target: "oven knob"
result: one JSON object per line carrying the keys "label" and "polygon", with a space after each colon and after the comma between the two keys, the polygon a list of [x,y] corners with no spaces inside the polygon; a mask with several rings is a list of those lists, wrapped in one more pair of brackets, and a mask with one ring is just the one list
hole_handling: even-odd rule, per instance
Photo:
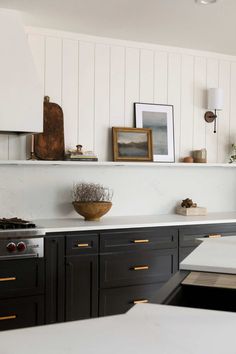
{"label": "oven knob", "polygon": [[12,242],[11,242],[9,243],[8,243],[6,247],[8,251],[8,252],[12,252],[16,251],[16,244]]}
{"label": "oven knob", "polygon": [[23,242],[19,242],[17,245],[17,250],[21,252],[25,251],[26,249],[26,244]]}

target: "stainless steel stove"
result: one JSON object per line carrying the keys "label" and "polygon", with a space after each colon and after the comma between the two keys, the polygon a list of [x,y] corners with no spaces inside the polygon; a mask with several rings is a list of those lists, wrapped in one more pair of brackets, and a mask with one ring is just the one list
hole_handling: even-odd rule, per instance
{"label": "stainless steel stove", "polygon": [[36,228],[36,225],[28,221],[17,218],[6,219],[0,219],[0,260],[8,259],[27,258],[42,258],[44,255],[44,241],[43,237],[46,233],[44,231]]}

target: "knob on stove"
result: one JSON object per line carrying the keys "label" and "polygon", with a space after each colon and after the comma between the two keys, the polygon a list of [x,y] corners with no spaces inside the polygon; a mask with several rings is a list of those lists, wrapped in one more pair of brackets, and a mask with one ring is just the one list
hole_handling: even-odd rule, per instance
{"label": "knob on stove", "polygon": [[21,243],[20,241],[17,245],[17,250],[20,252],[22,252],[26,250],[26,244],[25,243],[21,241]]}
{"label": "knob on stove", "polygon": [[15,243],[11,242],[9,243],[8,243],[6,247],[8,251],[8,252],[12,252],[16,251],[17,246],[16,245]]}

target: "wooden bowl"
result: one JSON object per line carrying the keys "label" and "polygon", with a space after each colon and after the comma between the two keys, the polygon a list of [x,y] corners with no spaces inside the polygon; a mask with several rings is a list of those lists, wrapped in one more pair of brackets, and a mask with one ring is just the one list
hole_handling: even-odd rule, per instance
{"label": "wooden bowl", "polygon": [[83,216],[86,221],[99,221],[101,217],[107,213],[111,208],[112,204],[111,202],[77,202],[75,201],[71,204],[73,204],[75,211],[79,214]]}

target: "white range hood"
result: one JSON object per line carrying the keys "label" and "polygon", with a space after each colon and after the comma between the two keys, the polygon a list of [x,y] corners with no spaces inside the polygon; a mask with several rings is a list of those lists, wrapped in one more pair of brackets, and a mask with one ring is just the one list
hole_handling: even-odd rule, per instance
{"label": "white range hood", "polygon": [[21,19],[19,13],[10,10],[0,9],[0,133],[19,133],[23,134],[41,132],[43,131],[43,94],[36,71],[34,64],[33,59]]}

